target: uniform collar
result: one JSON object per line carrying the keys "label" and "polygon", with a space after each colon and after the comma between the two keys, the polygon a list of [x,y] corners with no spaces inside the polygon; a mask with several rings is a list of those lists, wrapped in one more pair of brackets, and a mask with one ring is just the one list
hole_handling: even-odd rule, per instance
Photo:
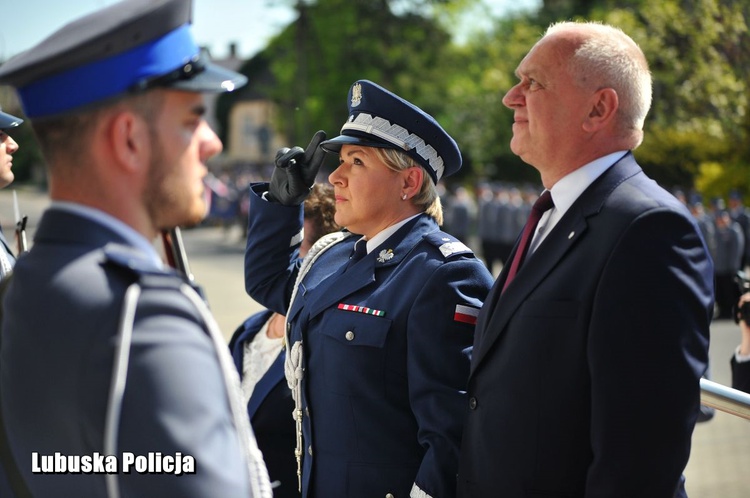
{"label": "uniform collar", "polygon": [[114,217],[100,210],[84,205],[76,203],[63,201],[53,201],[50,206],[53,209],[59,210],[83,217],[108,228],[123,238],[125,242],[140,251],[159,269],[163,269],[165,265],[156,251],[152,243],[131,227]]}

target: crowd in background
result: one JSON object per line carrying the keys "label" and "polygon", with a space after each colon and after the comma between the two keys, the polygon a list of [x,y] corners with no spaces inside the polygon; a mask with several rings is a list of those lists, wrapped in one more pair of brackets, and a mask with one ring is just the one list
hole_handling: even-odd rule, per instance
{"label": "crowd in background", "polygon": [[[448,186],[441,182],[438,186],[444,208],[444,229],[464,242],[479,254],[494,275],[499,274],[528,216],[531,206],[542,190],[541,186],[480,181],[471,189],[462,185]],[[737,302],[740,292],[736,274],[750,266],[750,210],[745,206],[739,193],[732,192],[727,199],[713,198],[706,204],[698,194],[675,190],[673,194],[688,207],[697,220],[714,261],[716,293],[716,319],[731,319],[732,306]],[[248,187],[251,182],[268,180],[271,172],[256,168],[240,167],[209,176],[207,183],[211,197],[209,216],[206,223],[228,226],[236,225],[242,228],[244,239],[248,209]]]}

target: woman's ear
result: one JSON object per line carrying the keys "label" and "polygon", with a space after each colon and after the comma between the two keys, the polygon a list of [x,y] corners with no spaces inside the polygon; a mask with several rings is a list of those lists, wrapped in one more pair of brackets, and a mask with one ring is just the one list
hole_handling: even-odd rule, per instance
{"label": "woman's ear", "polygon": [[420,192],[425,172],[421,166],[413,166],[405,170],[404,169],[403,193],[409,198],[416,196]]}

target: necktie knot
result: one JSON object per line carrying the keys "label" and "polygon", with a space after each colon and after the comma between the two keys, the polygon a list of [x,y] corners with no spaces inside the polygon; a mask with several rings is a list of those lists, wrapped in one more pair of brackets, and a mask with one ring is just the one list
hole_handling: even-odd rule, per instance
{"label": "necktie knot", "polygon": [[545,190],[539,197],[532,206],[532,210],[539,212],[541,216],[545,212],[553,207],[554,205],[551,194],[549,190]]}
{"label": "necktie knot", "polygon": [[350,258],[353,263],[363,258],[367,253],[366,241],[361,239],[355,243]]}

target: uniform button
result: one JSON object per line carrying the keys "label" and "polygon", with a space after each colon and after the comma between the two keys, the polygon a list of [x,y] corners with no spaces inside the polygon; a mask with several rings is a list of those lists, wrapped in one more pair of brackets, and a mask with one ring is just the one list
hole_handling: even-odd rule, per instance
{"label": "uniform button", "polygon": [[345,335],[345,337],[348,341],[352,341],[353,340],[355,336],[353,332],[354,331],[347,331]]}
{"label": "uniform button", "polygon": [[469,400],[469,408],[472,410],[476,409],[478,403],[476,398],[475,397],[471,397]]}
{"label": "uniform button", "polygon": [[312,447],[310,444],[308,447],[308,452],[311,457],[312,455]]}
{"label": "uniform button", "polygon": [[305,407],[305,414],[309,419],[310,415],[309,407]]}
{"label": "uniform button", "polygon": [[291,330],[291,323],[287,323],[286,330],[288,334]]}
{"label": "uniform button", "polygon": [[391,493],[387,493],[385,496],[385,498],[394,498],[394,495]]}

